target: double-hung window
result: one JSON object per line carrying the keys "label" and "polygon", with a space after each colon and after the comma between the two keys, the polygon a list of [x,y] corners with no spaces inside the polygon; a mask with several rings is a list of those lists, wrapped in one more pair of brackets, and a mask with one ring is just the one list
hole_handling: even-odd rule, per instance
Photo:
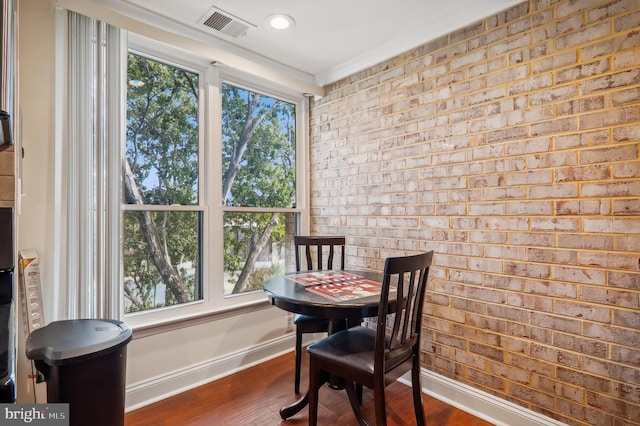
{"label": "double-hung window", "polygon": [[303,96],[274,90],[253,79],[240,78],[196,59],[186,59],[184,54],[171,55],[171,48],[156,48],[151,41],[133,37],[127,59],[126,140],[122,149],[122,225],[123,313],[130,324],[169,320],[263,300],[262,284],[269,277],[289,269],[292,237],[300,228],[304,215],[304,142],[304,112]]}
{"label": "double-hung window", "polygon": [[129,53],[127,68],[126,146],[122,169],[124,202],[123,228],[124,308],[126,313],[139,312],[202,300],[202,236],[203,204],[201,199],[200,108],[200,73],[138,54]]}

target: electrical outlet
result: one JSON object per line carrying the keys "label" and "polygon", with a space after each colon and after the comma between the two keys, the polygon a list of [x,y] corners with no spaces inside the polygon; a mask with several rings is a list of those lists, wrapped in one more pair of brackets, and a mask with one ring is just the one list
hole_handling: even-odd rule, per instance
{"label": "electrical outlet", "polygon": [[286,318],[286,324],[285,331],[286,333],[290,333],[294,331],[294,322],[293,324],[294,314],[292,313],[287,313]]}

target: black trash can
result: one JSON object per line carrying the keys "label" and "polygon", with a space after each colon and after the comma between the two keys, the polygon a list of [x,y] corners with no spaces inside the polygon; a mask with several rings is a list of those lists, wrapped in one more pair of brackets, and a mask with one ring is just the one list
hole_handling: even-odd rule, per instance
{"label": "black trash can", "polygon": [[69,426],[113,426],[124,425],[124,412],[126,360],[126,347],[132,336],[132,331],[123,322],[106,319],[83,319],[52,322],[43,328],[35,330],[28,338],[26,344],[27,357],[33,360],[38,370],[47,382],[47,403],[69,403]]}

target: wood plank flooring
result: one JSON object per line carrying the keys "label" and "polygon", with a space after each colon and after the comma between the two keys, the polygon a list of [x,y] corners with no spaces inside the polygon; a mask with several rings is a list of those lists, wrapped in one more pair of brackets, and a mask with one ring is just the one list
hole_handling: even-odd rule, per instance
{"label": "wood plank flooring", "polygon": [[[298,399],[293,390],[294,360],[292,352],[208,384],[126,414],[124,426],[241,426],[248,425],[265,426],[276,425],[291,426],[308,424],[308,408],[286,421],[281,421],[278,409]],[[335,391],[324,385],[319,394],[320,402],[318,424],[336,426],[357,426],[357,422],[349,404],[346,391]],[[491,426],[491,424],[424,394],[423,401],[428,426]],[[388,426],[403,426],[415,424],[410,386],[396,382],[386,389]],[[363,410],[368,419],[374,419],[372,397],[372,391],[365,388]],[[301,388],[305,388],[308,382],[307,364],[308,360],[303,357]]]}

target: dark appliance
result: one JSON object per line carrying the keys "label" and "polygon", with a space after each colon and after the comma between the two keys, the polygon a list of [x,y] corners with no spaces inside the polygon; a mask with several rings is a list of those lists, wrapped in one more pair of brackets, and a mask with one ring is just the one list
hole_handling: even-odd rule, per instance
{"label": "dark appliance", "polygon": [[16,401],[14,370],[16,360],[15,341],[14,316],[13,286],[14,270],[14,218],[13,207],[0,207],[0,403],[11,403]]}

